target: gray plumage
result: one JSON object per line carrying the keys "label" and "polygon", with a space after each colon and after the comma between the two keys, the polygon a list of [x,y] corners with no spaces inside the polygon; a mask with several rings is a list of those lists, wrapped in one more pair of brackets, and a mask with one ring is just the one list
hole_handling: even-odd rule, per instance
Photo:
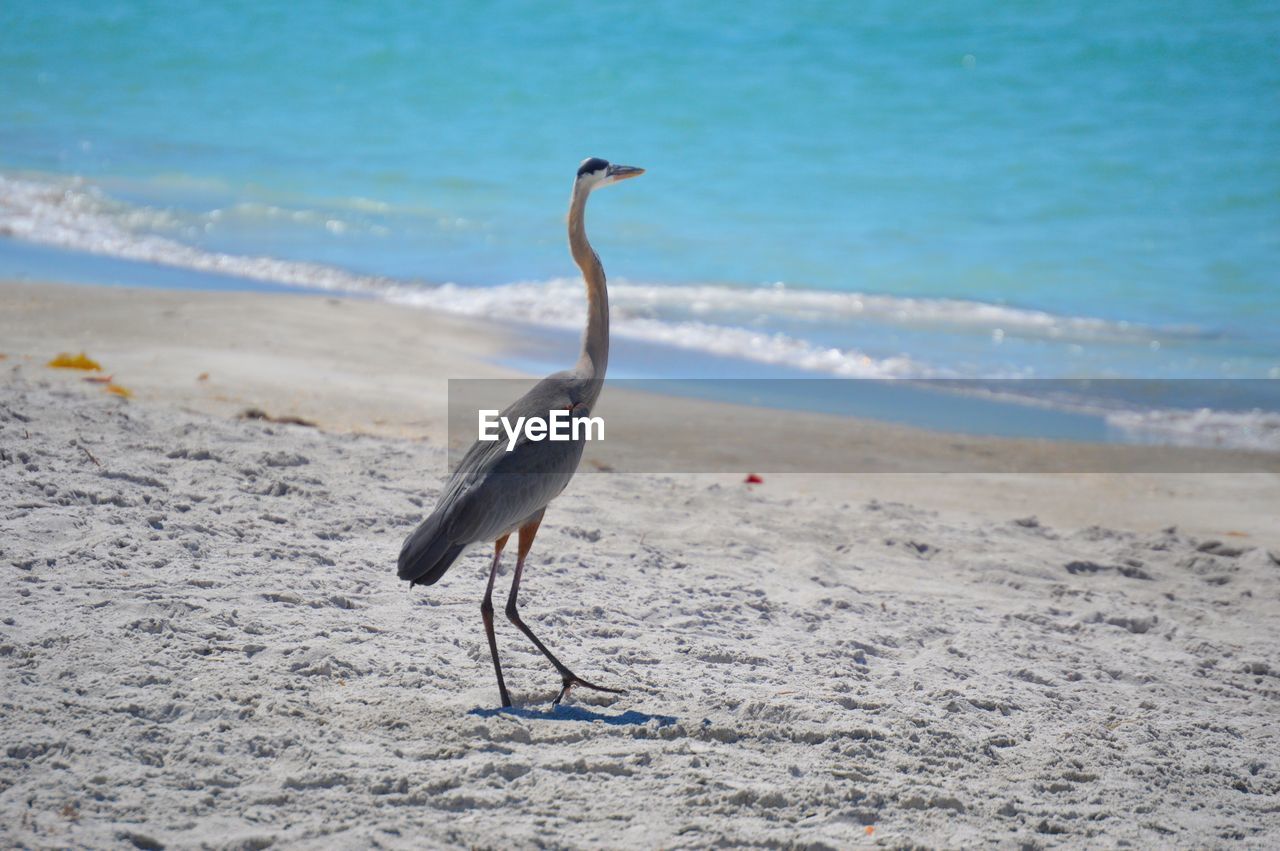
{"label": "gray plumage", "polygon": [[[399,558],[399,577],[415,584],[433,585],[469,544],[494,541],[520,528],[564,490],[576,471],[584,448],[584,441],[529,441],[522,432],[516,445],[508,452],[506,440],[475,442],[467,452],[447,484],[434,513],[407,538]],[[533,389],[500,413],[514,423],[518,417],[547,417],[551,411],[583,404],[589,412],[598,397],[601,383],[566,371],[542,379]]]}
{"label": "gray plumage", "polygon": [[[564,685],[554,702],[558,703],[574,685],[619,693],[577,677],[550,652],[518,615],[517,597],[526,557],[548,504],[565,489],[578,467],[584,447],[584,440],[528,440],[524,433],[509,451],[507,441],[477,441],[463,458],[444,489],[436,509],[404,542],[398,561],[398,577],[413,584],[434,585],[471,544],[493,541],[495,551],[481,608],[503,706],[511,706],[501,669],[493,626],[492,590],[507,536],[519,530],[519,554],[506,609],[507,616],[556,667]],[[568,228],[570,252],[583,274],[587,297],[587,324],[579,358],[573,369],[550,375],[501,413],[512,423],[522,416],[549,419],[553,410],[569,410],[572,418],[588,415],[596,406],[607,368],[609,345],[609,308],[604,270],[585,233],[585,204],[593,189],[642,174],[644,169],[614,165],[597,158],[588,158],[578,169],[570,202]]]}

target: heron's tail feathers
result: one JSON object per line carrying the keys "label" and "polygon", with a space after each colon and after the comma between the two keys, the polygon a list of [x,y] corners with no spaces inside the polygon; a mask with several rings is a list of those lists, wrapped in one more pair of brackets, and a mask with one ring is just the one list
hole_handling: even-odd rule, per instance
{"label": "heron's tail feathers", "polygon": [[431,585],[440,579],[465,548],[465,544],[456,544],[450,541],[441,526],[440,518],[433,514],[406,538],[399,557],[398,566],[398,577],[402,580],[407,580],[413,585],[418,584]]}

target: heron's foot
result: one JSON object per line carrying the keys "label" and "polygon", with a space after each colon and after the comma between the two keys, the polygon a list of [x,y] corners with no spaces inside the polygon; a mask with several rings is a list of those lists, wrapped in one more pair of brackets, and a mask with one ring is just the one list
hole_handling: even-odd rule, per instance
{"label": "heron's foot", "polygon": [[626,694],[625,690],[605,687],[592,683],[566,671],[562,673],[562,689],[553,702],[553,706],[558,706],[574,686],[580,686],[597,691],[614,694]]}

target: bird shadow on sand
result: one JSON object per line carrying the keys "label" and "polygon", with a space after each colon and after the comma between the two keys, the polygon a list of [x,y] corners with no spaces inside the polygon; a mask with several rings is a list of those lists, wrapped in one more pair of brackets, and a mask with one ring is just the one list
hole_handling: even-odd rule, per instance
{"label": "bird shadow on sand", "polygon": [[677,722],[676,716],[650,714],[633,710],[628,710],[618,714],[605,714],[584,706],[565,706],[561,705],[543,709],[537,709],[525,707],[513,707],[484,709],[478,707],[469,711],[470,715],[485,718],[504,716],[533,720],[592,722],[599,721],[612,726],[644,726],[656,720],[658,727],[667,727]]}

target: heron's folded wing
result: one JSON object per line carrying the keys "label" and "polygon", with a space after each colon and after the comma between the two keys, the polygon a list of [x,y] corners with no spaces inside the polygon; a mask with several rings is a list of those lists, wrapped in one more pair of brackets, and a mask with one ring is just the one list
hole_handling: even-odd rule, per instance
{"label": "heron's folded wing", "polygon": [[519,443],[511,452],[506,452],[458,493],[450,515],[449,536],[452,540],[473,542],[493,539],[508,532],[544,507],[562,491],[571,479],[582,455],[583,445],[581,441],[543,441]]}

